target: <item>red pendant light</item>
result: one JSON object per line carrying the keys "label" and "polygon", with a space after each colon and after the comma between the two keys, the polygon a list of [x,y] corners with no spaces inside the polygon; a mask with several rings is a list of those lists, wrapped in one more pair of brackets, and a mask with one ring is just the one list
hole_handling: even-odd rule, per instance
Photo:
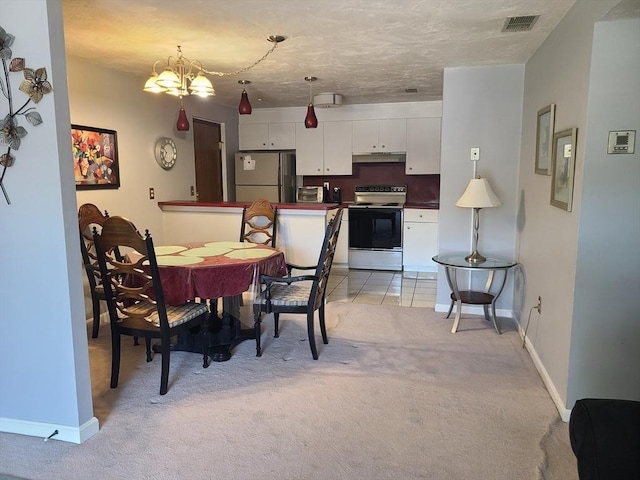
{"label": "red pendant light", "polygon": [[178,117],[176,127],[178,131],[188,131],[189,129],[189,122],[184,108],[181,106],[180,108]]}
{"label": "red pendant light", "polygon": [[[241,95],[241,100],[239,104],[238,110],[240,115],[250,115],[252,112],[252,108],[248,98],[248,94],[244,88]],[[250,84],[251,82],[247,80],[240,80],[237,82],[243,85]]]}
{"label": "red pendant light", "polygon": [[304,123],[306,128],[317,128],[318,124],[318,120],[316,116],[313,103],[312,90],[312,82],[316,81],[317,77],[312,76],[308,76],[304,78],[309,84],[310,94],[310,98]]}
{"label": "red pendant light", "polygon": [[304,123],[306,128],[317,128],[318,124],[318,122],[317,118],[315,114],[314,107],[312,103],[311,102],[308,106],[307,113]]}

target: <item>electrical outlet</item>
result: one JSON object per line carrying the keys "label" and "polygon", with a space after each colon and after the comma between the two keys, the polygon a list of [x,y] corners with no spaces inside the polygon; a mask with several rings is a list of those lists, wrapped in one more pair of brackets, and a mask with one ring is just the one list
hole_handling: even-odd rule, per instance
{"label": "electrical outlet", "polygon": [[539,314],[541,314],[542,304],[542,300],[541,296],[538,296],[538,298],[537,305],[533,308],[537,310]]}
{"label": "electrical outlet", "polygon": [[149,199],[153,200],[155,198],[155,194],[154,189],[155,188],[151,187],[149,189]]}
{"label": "electrical outlet", "polygon": [[479,160],[480,154],[480,148],[478,147],[472,147],[470,150],[470,160],[475,161]]}
{"label": "electrical outlet", "polygon": [[325,187],[328,191],[330,187],[330,183],[328,182],[324,182],[324,189]]}
{"label": "electrical outlet", "polygon": [[190,189],[190,194],[191,196],[195,196],[195,190],[194,186],[191,186]]}

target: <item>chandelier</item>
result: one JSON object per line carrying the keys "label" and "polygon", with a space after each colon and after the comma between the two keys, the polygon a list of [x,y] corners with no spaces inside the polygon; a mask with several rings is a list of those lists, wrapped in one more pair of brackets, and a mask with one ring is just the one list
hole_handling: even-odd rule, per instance
{"label": "chandelier", "polygon": [[[286,37],[279,35],[271,35],[266,39],[274,45],[259,59],[250,65],[233,72],[219,72],[207,69],[198,60],[190,60],[184,56],[178,44],[176,57],[170,56],[166,61],[158,60],[153,64],[151,76],[145,83],[143,90],[147,92],[158,93],[166,93],[180,98],[181,104],[176,127],[180,131],[188,131],[189,123],[182,102],[183,96],[192,95],[204,97],[216,95],[213,85],[206,75],[219,76],[233,76],[250,70],[266,59]],[[244,100],[245,92],[242,101],[241,110],[247,111]],[[157,67],[162,64],[162,71],[158,74]]]}

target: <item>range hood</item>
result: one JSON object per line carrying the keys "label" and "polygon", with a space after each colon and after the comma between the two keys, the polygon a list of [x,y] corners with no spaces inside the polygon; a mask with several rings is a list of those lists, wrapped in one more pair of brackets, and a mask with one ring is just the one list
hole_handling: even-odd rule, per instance
{"label": "range hood", "polygon": [[352,155],[352,163],[404,163],[406,160],[406,155],[404,152],[388,153],[381,153],[360,154],[356,155]]}

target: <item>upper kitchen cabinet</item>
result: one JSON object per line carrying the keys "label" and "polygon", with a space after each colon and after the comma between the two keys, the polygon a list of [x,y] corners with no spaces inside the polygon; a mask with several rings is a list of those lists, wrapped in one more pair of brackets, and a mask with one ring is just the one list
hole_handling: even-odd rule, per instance
{"label": "upper kitchen cabinet", "polygon": [[296,148],[296,138],[295,123],[258,123],[254,124],[239,124],[239,146],[240,150],[287,150]]}
{"label": "upper kitchen cabinet", "polygon": [[352,121],[328,121],[324,123],[324,175],[352,175]]}
{"label": "upper kitchen cabinet", "polygon": [[296,124],[296,175],[324,175],[324,122],[319,122],[318,127],[311,129],[305,127],[303,123]]}
{"label": "upper kitchen cabinet", "polygon": [[314,129],[306,129],[303,123],[296,124],[296,174],[309,176],[328,175],[352,175],[352,159],[351,148],[352,144],[351,121],[339,121],[337,122],[319,122],[318,127]]}
{"label": "upper kitchen cabinet", "polygon": [[406,120],[406,154],[405,173],[409,175],[414,174],[440,174],[440,168],[441,123],[441,117],[429,117],[427,118],[411,118]]}
{"label": "upper kitchen cabinet", "polygon": [[396,152],[405,152],[407,145],[407,125],[405,119],[381,119],[377,120],[361,120],[353,121],[353,154]]}

